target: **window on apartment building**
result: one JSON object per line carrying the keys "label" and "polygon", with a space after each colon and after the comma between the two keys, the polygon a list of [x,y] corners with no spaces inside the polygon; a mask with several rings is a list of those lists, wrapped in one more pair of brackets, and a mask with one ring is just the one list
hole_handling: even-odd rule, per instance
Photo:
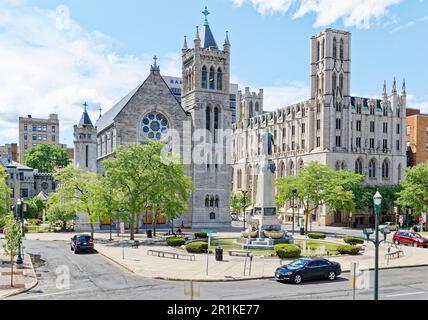
{"label": "window on apartment building", "polygon": [[396,133],[399,134],[401,133],[401,128],[400,124],[397,124],[397,128]]}
{"label": "window on apartment building", "polygon": [[56,140],[56,136],[54,135],[52,135],[52,141],[55,142]]}
{"label": "window on apartment building", "polygon": [[24,140],[27,141],[28,141],[28,135],[24,135]]}
{"label": "window on apartment building", "polygon": [[41,141],[42,141],[42,135],[38,135],[38,140]]}
{"label": "window on apartment building", "polygon": [[361,148],[361,138],[359,137],[357,138],[356,139],[356,144],[357,148]]}
{"label": "window on apartment building", "polygon": [[321,121],[319,120],[317,120],[317,130],[320,130],[321,128]]}
{"label": "window on apartment building", "polygon": [[387,134],[388,132],[388,123],[383,123],[383,133]]}
{"label": "window on apartment building", "polygon": [[45,133],[47,130],[47,125],[43,125],[43,128],[42,128]]}
{"label": "window on apartment building", "polygon": [[387,150],[388,148],[388,140],[384,139],[383,142],[383,150]]}
{"label": "window on apartment building", "polygon": [[375,147],[375,139],[371,138],[370,141],[370,149],[374,149]]}
{"label": "window on apartment building", "polygon": [[341,119],[336,119],[336,128],[337,130],[341,130]]}
{"label": "window on apartment building", "polygon": [[37,126],[38,125],[34,124],[32,126],[32,131],[35,132],[37,131]]}
{"label": "window on apartment building", "polygon": [[24,131],[28,131],[28,125],[26,124],[24,124]]}
{"label": "window on apartment building", "polygon": [[361,120],[357,120],[356,123],[356,128],[357,132],[361,132],[362,123]]}
{"label": "window on apartment building", "polygon": [[376,122],[372,121],[370,123],[370,132],[373,133],[375,132],[375,123]]}
{"label": "window on apartment building", "polygon": [[340,136],[336,136],[336,147],[341,147],[341,137]]}
{"label": "window on apartment building", "polygon": [[32,138],[33,141],[37,141],[37,135],[33,135]]}
{"label": "window on apartment building", "polygon": [[399,151],[401,150],[400,144],[400,140],[397,140],[396,143],[396,150]]}
{"label": "window on apartment building", "polygon": [[321,145],[321,141],[320,137],[317,137],[316,142],[316,146],[318,149]]}

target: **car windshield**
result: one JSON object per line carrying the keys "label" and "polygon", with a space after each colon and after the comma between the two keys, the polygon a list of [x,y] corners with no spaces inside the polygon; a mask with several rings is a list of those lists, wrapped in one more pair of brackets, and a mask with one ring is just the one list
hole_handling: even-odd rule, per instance
{"label": "car windshield", "polygon": [[421,238],[423,237],[419,234],[413,234],[412,237],[415,238]]}
{"label": "car windshield", "polygon": [[293,262],[287,266],[290,269],[299,269],[305,267],[308,263],[310,261],[301,259],[299,260],[297,260]]}

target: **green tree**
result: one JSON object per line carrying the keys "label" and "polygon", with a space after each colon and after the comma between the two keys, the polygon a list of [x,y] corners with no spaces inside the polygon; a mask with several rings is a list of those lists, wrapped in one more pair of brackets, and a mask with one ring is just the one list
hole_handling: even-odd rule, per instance
{"label": "green tree", "polygon": [[3,248],[6,255],[10,257],[11,275],[11,287],[15,286],[14,285],[13,280],[14,260],[17,255],[18,257],[20,245],[22,244],[22,236],[21,225],[14,218],[13,214],[11,213],[7,215],[6,221],[6,225],[5,240],[3,244]]}
{"label": "green tree", "polygon": [[232,193],[231,196],[231,207],[232,211],[237,213],[238,215],[241,213],[242,207],[243,194],[242,193],[238,193],[236,194]]}
{"label": "green tree", "polygon": [[401,182],[402,190],[398,194],[397,204],[404,208],[412,208],[414,213],[417,214],[428,211],[428,164],[421,164],[417,166],[408,169],[406,174],[406,178]]}
{"label": "green tree", "polygon": [[54,194],[51,194],[51,199],[50,204],[61,207],[65,206],[66,208],[73,207],[76,213],[86,213],[89,217],[91,229],[91,236],[94,237],[94,224],[97,217],[93,213],[96,208],[96,197],[95,195],[100,181],[95,173],[81,171],[77,168],[73,166],[69,166],[60,170],[54,174],[54,179],[58,182],[59,188]]}
{"label": "green tree", "polygon": [[[5,224],[4,220],[7,213],[9,213],[11,204],[11,190],[7,184],[6,183],[7,174],[3,167],[0,167],[0,227]],[[3,219],[3,224],[2,222]]]}
{"label": "green tree", "polygon": [[61,223],[61,227],[62,231],[67,231],[67,223],[71,222],[74,218],[76,214],[76,209],[74,203],[69,201],[62,201],[60,194],[55,193],[51,195],[47,212],[47,217],[51,227],[57,223]]}
{"label": "green tree", "polygon": [[24,160],[24,164],[32,168],[36,169],[40,172],[47,173],[53,173],[55,169],[59,169],[64,168],[68,166],[70,162],[68,159],[67,151],[55,145],[49,144],[40,144],[29,151],[25,156]]}

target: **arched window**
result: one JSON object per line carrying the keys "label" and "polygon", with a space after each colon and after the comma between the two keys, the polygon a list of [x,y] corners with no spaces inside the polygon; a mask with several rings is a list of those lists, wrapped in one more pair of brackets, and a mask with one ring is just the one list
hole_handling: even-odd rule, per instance
{"label": "arched window", "polygon": [[214,90],[215,88],[215,71],[214,67],[212,67],[210,68],[209,77],[209,89]]}
{"label": "arched window", "polygon": [[208,105],[208,107],[206,107],[206,130],[211,131],[211,109]]}
{"label": "arched window", "polygon": [[333,40],[333,58],[335,58],[336,60],[337,56],[337,41],[335,37]]}
{"label": "arched window", "polygon": [[341,93],[342,95],[343,93],[344,81],[343,74],[340,74],[339,81],[339,89]]}
{"label": "arched window", "polygon": [[369,178],[373,179],[376,178],[376,161],[373,159],[372,159],[369,164]]}
{"label": "arched window", "polygon": [[321,52],[321,56],[323,60],[325,56],[325,39],[323,39],[322,41]]}
{"label": "arched window", "polygon": [[202,71],[202,87],[203,89],[207,89],[208,88],[207,73],[207,67],[205,66],[203,66]]}
{"label": "arched window", "polygon": [[344,58],[344,42],[342,38],[340,41],[340,59],[343,60]]}
{"label": "arched window", "polygon": [[249,103],[249,116],[251,119],[254,115],[253,114],[253,103],[251,100]]}
{"label": "arched window", "polygon": [[295,176],[295,166],[293,161],[290,161],[289,170],[289,175],[291,176]]}
{"label": "arched window", "polygon": [[208,195],[207,194],[205,201],[205,207],[208,208],[210,204],[210,199]]}
{"label": "arched window", "polygon": [[333,72],[332,81],[332,90],[333,94],[335,94],[337,86],[337,77],[335,72]]}
{"label": "arched window", "polygon": [[386,160],[383,162],[382,169],[382,178],[385,179],[389,179],[389,162],[390,161]]}
{"label": "arched window", "polygon": [[258,115],[260,110],[259,104],[257,101],[255,104],[255,109],[256,117]]}
{"label": "arched window", "polygon": [[212,195],[210,198],[210,207],[214,207],[214,198]]}
{"label": "arched window", "polygon": [[363,174],[363,164],[361,159],[357,159],[355,166],[355,173],[359,174]]}
{"label": "arched window", "polygon": [[223,76],[222,69],[220,68],[218,68],[217,73],[217,90],[222,91],[223,85]]}
{"label": "arched window", "polygon": [[218,208],[219,208],[219,201],[220,201],[218,196],[216,196],[215,201],[215,207]]}
{"label": "arched window", "polygon": [[282,178],[286,176],[286,167],[284,162],[282,162],[280,168],[280,177]]}
{"label": "arched window", "polygon": [[399,107],[397,109],[397,117],[400,118],[401,118],[401,111]]}
{"label": "arched window", "polygon": [[320,41],[318,41],[317,44],[317,61],[319,61],[321,56],[321,52],[320,54],[321,50],[320,45]]}
{"label": "arched window", "polygon": [[219,119],[220,111],[218,107],[215,107],[214,110],[214,142],[216,142],[217,136],[217,132],[219,129]]}

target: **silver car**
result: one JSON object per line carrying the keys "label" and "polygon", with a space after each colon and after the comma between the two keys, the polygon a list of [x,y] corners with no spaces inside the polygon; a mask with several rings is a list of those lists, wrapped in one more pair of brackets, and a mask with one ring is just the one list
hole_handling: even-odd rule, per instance
{"label": "silver car", "polygon": [[398,225],[392,222],[387,222],[379,226],[379,229],[389,229],[391,231],[397,231],[399,229]]}

